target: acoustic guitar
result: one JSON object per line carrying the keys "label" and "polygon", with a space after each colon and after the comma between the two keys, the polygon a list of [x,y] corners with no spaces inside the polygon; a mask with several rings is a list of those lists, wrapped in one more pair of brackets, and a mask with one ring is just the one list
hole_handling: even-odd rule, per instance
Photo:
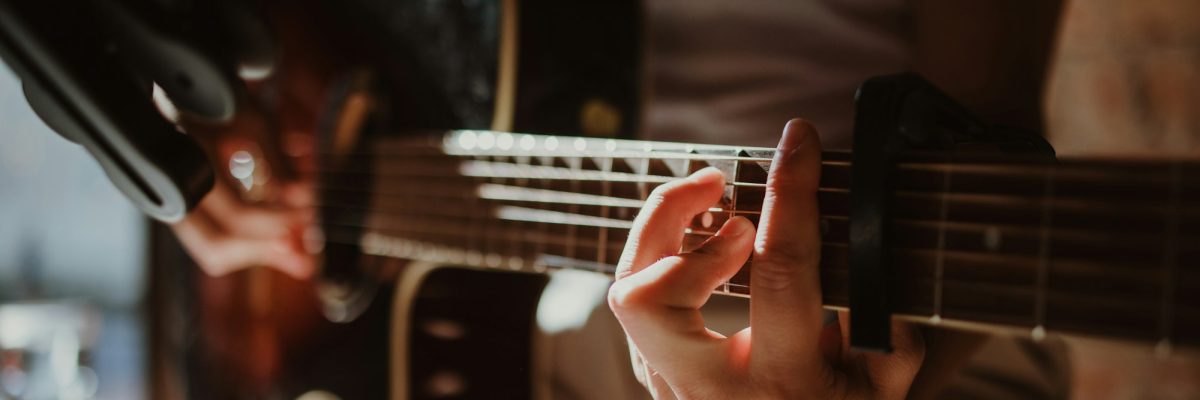
{"label": "acoustic guitar", "polygon": [[[457,59],[425,61],[425,72],[391,81],[362,74],[346,81],[320,141],[318,206],[322,237],[313,239],[322,257],[322,276],[315,284],[321,315],[336,322],[305,322],[301,339],[279,339],[277,368],[265,382],[223,381],[221,364],[199,355],[189,362],[189,393],[206,397],[329,394],[345,398],[529,398],[546,394],[531,380],[533,311],[549,271],[568,269],[611,275],[636,213],[655,186],[712,166],[726,174],[727,186],[722,200],[692,220],[682,251],[698,245],[730,217],[741,215],[757,222],[774,151],[766,148],[635,141],[615,136],[636,129],[640,107],[638,25],[639,7],[633,2],[594,2],[585,7],[508,0],[482,11],[493,30],[492,53],[463,78],[447,65],[477,65]],[[888,311],[898,319],[951,327],[1025,333],[1037,341],[1056,331],[1152,343],[1159,352],[1200,344],[1200,210],[1199,164],[1178,160],[1046,160],[1021,153],[964,150],[965,146],[930,146],[896,154],[885,169],[888,193],[878,207],[887,218]],[[856,151],[824,154],[820,194],[822,246],[821,283],[826,307],[845,310],[852,304],[853,208]],[[225,309],[267,302],[250,322],[275,312],[317,313],[312,302],[295,300],[301,291],[271,291],[260,277],[242,287],[255,301],[232,295]],[[748,266],[713,290],[716,295],[752,297]],[[928,126],[936,138],[970,136],[973,126]],[[462,101],[473,76],[480,79],[485,93]],[[412,61],[431,49],[417,47],[396,59]],[[545,135],[557,132],[582,133],[594,137]],[[278,325],[270,336],[292,335]]]}
{"label": "acoustic guitar", "polygon": [[[903,320],[974,329],[1021,331],[1038,341],[1051,331],[1155,342],[1158,351],[1200,344],[1200,270],[1194,268],[1198,247],[1196,203],[1200,198],[1200,183],[1192,180],[1200,165],[1177,161],[1062,160],[1056,164],[914,161],[897,165],[891,211],[894,240],[889,252],[895,271],[895,313]],[[326,243],[331,251],[356,251],[375,264],[393,258],[498,271],[541,273],[557,269],[573,269],[612,274],[635,215],[651,189],[705,167],[718,167],[727,177],[726,195],[706,213],[696,216],[687,232],[684,251],[700,244],[728,218],[739,215],[758,220],[772,149],[527,135],[502,132],[462,130],[431,137],[376,140],[352,163],[326,169],[320,204]],[[825,305],[834,310],[848,307],[850,154],[826,152],[820,192],[822,246],[821,281]],[[717,295],[751,296],[749,265],[714,290]],[[407,269],[402,282],[440,279],[425,270]],[[403,348],[416,330],[407,335],[393,331],[393,350]],[[402,294],[396,307],[421,306]]]}

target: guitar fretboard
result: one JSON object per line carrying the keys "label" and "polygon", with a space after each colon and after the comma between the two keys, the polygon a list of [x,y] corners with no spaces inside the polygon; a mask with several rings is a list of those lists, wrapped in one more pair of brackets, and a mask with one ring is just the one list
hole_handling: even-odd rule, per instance
{"label": "guitar fretboard", "polygon": [[[896,314],[932,323],[983,323],[1027,330],[1037,339],[1054,330],[1156,342],[1162,352],[1174,345],[1200,345],[1200,181],[1190,178],[1200,172],[1200,164],[1180,161],[1123,161],[1069,160],[1054,164],[966,161],[942,155],[915,157],[896,166],[890,207]],[[359,247],[366,254],[476,267],[535,272],[566,268],[612,274],[635,216],[653,187],[710,166],[725,173],[727,184],[722,200],[691,221],[681,252],[695,248],[732,216],[741,215],[757,224],[774,149],[529,135],[478,131],[457,131],[433,138],[383,138],[354,154],[326,155],[321,175],[320,205],[327,242]],[[825,152],[819,196],[822,239],[821,281],[825,305],[836,309],[847,306],[850,153]],[[719,294],[750,296],[751,259],[738,274],[714,290]]]}

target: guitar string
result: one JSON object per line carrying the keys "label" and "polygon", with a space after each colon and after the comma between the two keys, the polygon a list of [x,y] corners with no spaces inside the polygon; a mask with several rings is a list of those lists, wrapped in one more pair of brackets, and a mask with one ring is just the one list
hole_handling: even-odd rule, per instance
{"label": "guitar string", "polygon": [[[675,176],[603,171],[584,169],[575,171],[552,165],[519,164],[508,162],[448,158],[443,161],[454,166],[450,168],[439,168],[417,160],[411,160],[372,166],[374,170],[343,168],[326,168],[311,173],[305,178],[319,178],[323,176],[353,177],[362,176],[380,179],[444,178],[455,177],[461,178],[484,177],[568,180],[573,179],[618,182],[637,182],[660,183],[679,178]],[[913,178],[907,178],[902,174],[934,171],[946,173],[952,167],[947,166],[933,170],[919,166],[900,165],[897,170],[901,175],[897,177],[899,182],[935,189],[939,187],[941,176],[929,177],[926,183],[915,182]],[[1019,168],[1035,172],[1026,178],[1039,178],[1054,169],[1057,181],[1079,183],[1069,177],[1082,174],[1068,174],[1060,167],[1041,166],[1031,169],[1027,167]],[[979,174],[992,175],[996,172],[1004,172],[1008,170],[987,171],[967,165],[955,164],[954,169],[959,177],[980,178]],[[838,181],[831,183],[843,187],[848,186],[848,176],[836,176],[839,172],[846,173],[843,168],[849,165],[840,165],[835,168],[830,168],[825,176]],[[1126,181],[1124,185],[1136,184],[1153,187],[1166,185],[1165,181],[1159,182],[1150,176],[1140,176]],[[730,181],[736,185],[753,186],[763,186],[762,182],[747,182],[731,177]],[[1029,194],[1035,193],[1031,186],[1022,191]],[[1111,184],[1110,180],[1095,182],[1100,185]],[[1003,176],[1007,179],[1022,178],[1017,176]],[[464,169],[468,176],[463,176]],[[616,161],[610,158],[605,160]]]}
{"label": "guitar string", "polygon": [[[981,158],[977,159],[960,159],[953,162],[938,161],[910,162],[902,161],[896,164],[896,172],[943,171],[954,167],[959,173],[1002,173],[1010,177],[1025,175],[1042,175],[1049,169],[1057,169],[1057,179],[1090,178],[1108,183],[1122,177],[1127,178],[1147,179],[1156,184],[1168,184],[1169,177],[1156,170],[1143,174],[1136,172],[1137,167],[1162,168],[1161,162],[1129,160],[1111,165],[1103,165],[1096,160],[1080,159],[1061,160],[1055,164],[1022,162],[1002,159]],[[603,152],[497,152],[449,153],[431,147],[428,151],[394,154],[402,162],[411,161],[415,158],[436,158],[444,160],[468,160],[472,157],[498,157],[561,158],[641,160],[646,159],[658,161],[675,160],[694,160],[714,162],[726,161],[771,163],[774,159],[762,157],[746,157],[715,154],[630,152],[625,153]],[[843,153],[831,153],[826,151],[822,163],[823,167],[847,168],[851,166],[849,159],[841,159]],[[318,156],[347,159],[348,155],[333,155],[321,152]],[[340,172],[368,172],[348,169]],[[331,173],[339,169],[333,168],[324,170]],[[378,158],[379,154],[365,153]],[[1184,160],[1172,160],[1181,163],[1188,162]],[[727,151],[733,151],[738,148],[730,147]],[[1132,179],[1118,179],[1126,182]],[[391,165],[397,162],[388,160]],[[1132,171],[1127,167],[1136,167]]]}
{"label": "guitar string", "polygon": [[[432,187],[425,185],[407,191],[402,185],[396,185],[393,190],[381,190],[352,188],[326,185],[317,191],[326,197],[341,198],[348,196],[368,196],[377,203],[389,200],[398,200],[424,196],[448,199],[482,197],[488,200],[552,204],[570,204],[634,208],[641,206],[644,202],[623,197],[601,196],[585,193],[476,182],[464,178],[461,184],[434,183]],[[908,206],[917,206],[927,210],[926,214],[932,214],[944,201],[950,205],[973,205],[977,207],[1009,203],[1003,207],[1009,209],[1022,204],[1031,205],[1035,199],[1010,197],[995,195],[957,194],[920,192],[900,190],[894,196]],[[1057,213],[1070,211],[1080,215],[1095,213],[1095,217],[1112,217],[1104,211],[1120,210],[1125,211],[1143,208],[1149,213],[1167,216],[1177,214],[1154,203],[1128,203],[1099,205],[1082,201],[1064,201],[1058,197],[1054,209]],[[727,207],[714,207],[709,211],[745,214],[757,214],[759,209],[741,209],[734,204]],[[847,195],[846,189],[820,188],[819,192],[831,196]],[[333,201],[318,202],[315,206],[328,206],[347,205]],[[940,221],[945,219],[931,216],[930,221]],[[1129,226],[1116,227],[1121,231],[1127,231]],[[1091,226],[1085,231],[1096,232],[1096,227]],[[1070,233],[1070,227],[1063,227]]]}
{"label": "guitar string", "polygon": [[[1074,304],[1084,310],[1094,310],[1097,305],[1102,305],[1112,313],[1120,312],[1126,315],[1155,306],[1156,302],[1152,300],[1137,301],[1128,297],[1119,298],[1103,294],[1066,293],[1048,297],[1048,301],[1061,307],[1064,304]],[[974,294],[984,290],[993,295],[1003,295],[1020,298],[1028,298],[1031,291],[1027,287],[952,278],[943,278],[943,283],[960,290],[967,289]],[[478,255],[471,266],[489,268],[539,271],[527,261],[514,268],[514,264],[505,260],[502,253],[493,263],[483,262],[488,256]],[[981,313],[973,315],[979,320],[984,316],[1006,318],[1028,318],[1031,326],[1036,319],[1025,313],[1020,313],[1021,307],[1015,307],[1005,312],[992,310],[993,314]],[[398,252],[408,256],[399,258],[418,258],[430,261],[455,262],[443,256],[434,256],[427,254],[420,258],[420,250],[414,250]],[[547,265],[543,267],[554,269],[579,269],[610,274],[616,269],[611,265],[604,266],[604,270],[598,270],[593,267],[578,268],[565,263],[564,266]],[[355,246],[363,246],[362,240],[346,239],[351,236],[333,234],[327,242]],[[909,287],[919,287],[915,283],[931,281],[937,279],[922,275],[907,275],[902,278],[902,283]],[[964,309],[954,310],[962,307],[962,301],[948,301],[949,304],[959,304],[959,307],[949,307],[950,314],[960,319],[964,316],[972,316]],[[846,272],[846,266],[837,267],[825,264],[821,270],[831,274]],[[426,241],[421,241],[423,246],[452,246],[445,244]],[[750,287],[744,283],[728,282],[734,287]],[[922,308],[921,304],[909,304],[910,308],[917,309]],[[467,262],[470,256],[456,261],[460,263]],[[371,254],[380,256],[397,257],[389,254]],[[466,248],[464,252],[478,252],[480,251]],[[578,260],[584,262],[580,265],[590,265],[586,260]],[[837,244],[825,244],[825,246],[837,246]],[[1152,334],[1149,330],[1140,334]],[[433,253],[427,249],[424,253]],[[752,292],[743,294],[752,296]],[[1149,329],[1154,324],[1147,324]],[[392,239],[409,240],[405,238]]]}
{"label": "guitar string", "polygon": [[[431,225],[428,220],[435,219],[437,223],[454,225],[455,215],[442,215],[426,212],[415,214],[377,212],[375,221],[380,223],[396,220],[403,220],[411,224],[365,224],[360,220],[338,219],[328,219],[326,224],[363,229],[404,231],[418,229],[407,225]],[[1030,258],[1034,254],[1014,255],[1000,255],[987,252],[958,249],[942,250],[943,256],[954,255],[960,262],[963,257],[971,258],[1019,273],[1021,268],[1009,264],[1022,264],[1033,265],[1037,263],[1037,258]],[[1132,278],[1136,279],[1139,269],[1129,267],[1086,260],[1076,261],[1064,260],[1059,272],[1077,271],[1105,275],[1110,275],[1114,278],[1123,280]],[[912,224],[905,221],[896,221],[897,233],[913,232]],[[897,249],[912,250],[937,251],[927,246],[917,246],[897,244]],[[538,220],[532,218],[515,222],[543,222],[563,225],[570,223],[562,220],[554,221],[547,219]],[[826,242],[846,244],[845,239],[839,238],[826,238]],[[689,234],[704,236],[712,232],[693,229]],[[839,220],[840,225],[845,225],[846,217],[826,217],[825,220]],[[624,226],[609,226],[610,229],[629,230],[629,225]],[[543,210],[530,209],[528,216],[535,216]],[[467,231],[463,236],[471,234]]]}

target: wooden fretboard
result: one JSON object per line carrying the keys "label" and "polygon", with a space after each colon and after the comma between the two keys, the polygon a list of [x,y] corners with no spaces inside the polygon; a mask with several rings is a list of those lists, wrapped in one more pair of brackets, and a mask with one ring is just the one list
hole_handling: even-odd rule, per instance
{"label": "wooden fretboard", "polygon": [[[1161,352],[1175,345],[1200,346],[1200,178],[1200,164],[1182,161],[1125,161],[1067,160],[1054,164],[964,161],[942,157],[914,158],[895,167],[892,205],[895,313],[931,323],[977,323],[1028,330],[1035,339],[1056,331],[1156,342]],[[366,254],[488,268],[535,272],[566,268],[612,274],[637,211],[653,187],[711,165],[724,172],[728,183],[723,199],[691,222],[682,251],[693,249],[733,215],[742,215],[757,223],[774,149],[526,135],[480,131],[457,131],[433,137],[380,139],[354,154],[326,155],[321,175],[320,206],[327,242],[357,246]],[[825,305],[836,309],[847,306],[848,214],[850,178],[850,153],[825,152],[819,198],[823,239],[821,277]],[[716,289],[717,294],[751,296],[749,262],[737,275]]]}

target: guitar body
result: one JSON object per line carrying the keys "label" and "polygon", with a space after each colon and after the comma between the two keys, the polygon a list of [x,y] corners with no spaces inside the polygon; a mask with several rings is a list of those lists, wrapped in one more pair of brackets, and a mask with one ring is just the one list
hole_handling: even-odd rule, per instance
{"label": "guitar body", "polygon": [[[321,255],[322,275],[313,282],[299,282],[271,270],[255,269],[217,278],[205,276],[193,266],[185,273],[156,270],[152,295],[155,335],[164,337],[155,344],[155,398],[295,398],[305,394],[335,398],[532,398],[538,393],[532,380],[534,313],[547,276],[460,268],[448,264],[412,263],[364,254],[360,247],[328,239]],[[427,0],[330,2],[308,5],[329,12],[336,31],[352,44],[355,63],[367,66],[348,73],[331,97],[319,141],[325,167],[350,168],[372,165],[370,145],[378,137],[416,131],[467,128],[610,136],[635,132],[640,112],[641,4],[636,1],[593,1],[505,0],[461,3]],[[192,265],[165,229],[156,233],[155,264],[185,267]],[[323,221],[361,221],[362,215],[323,210]],[[338,203],[366,205],[371,201],[364,193],[336,198]],[[340,179],[339,185],[364,185],[368,182]]]}

